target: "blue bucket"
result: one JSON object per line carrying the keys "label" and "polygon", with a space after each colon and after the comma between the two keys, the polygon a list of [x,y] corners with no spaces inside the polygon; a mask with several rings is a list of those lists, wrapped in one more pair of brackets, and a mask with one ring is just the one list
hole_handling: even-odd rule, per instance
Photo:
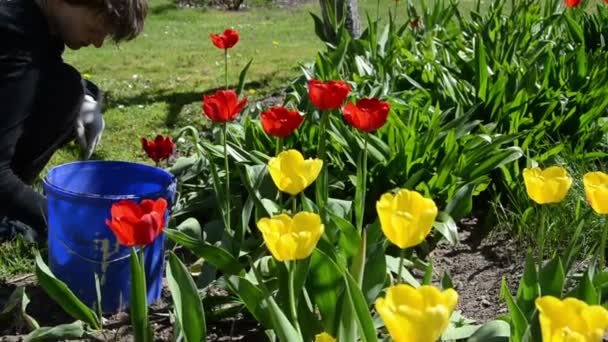
{"label": "blue bucket", "polygon": [[[128,199],[138,203],[143,199],[156,199],[164,196],[171,208],[176,189],[176,182],[171,174],[159,168],[135,163],[111,161],[87,161],[70,163],[58,166],[50,170],[43,182],[43,187],[48,199],[48,260],[49,266],[54,275],[65,283],[83,302],[91,307],[95,307],[97,300],[95,281],[95,273],[100,279],[102,310],[106,313],[113,313],[129,309],[130,287],[130,248],[121,247],[105,221],[111,217],[111,205],[119,200]],[[161,297],[164,261],[165,234],[161,234],[154,242],[145,248],[144,252],[147,286],[147,300],[150,305]]]}

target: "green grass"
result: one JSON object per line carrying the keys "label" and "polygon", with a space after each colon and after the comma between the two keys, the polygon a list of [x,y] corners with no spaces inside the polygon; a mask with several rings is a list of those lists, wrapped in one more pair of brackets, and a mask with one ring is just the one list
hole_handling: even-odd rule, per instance
{"label": "green grass", "polygon": [[34,243],[26,241],[18,237],[17,238],[9,242],[0,245],[0,284],[13,275],[32,272],[34,268]]}

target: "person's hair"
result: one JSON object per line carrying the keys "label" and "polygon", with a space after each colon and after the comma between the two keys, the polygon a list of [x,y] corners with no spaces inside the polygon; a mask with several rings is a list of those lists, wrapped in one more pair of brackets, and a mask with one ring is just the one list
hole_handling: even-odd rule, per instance
{"label": "person's hair", "polygon": [[99,11],[105,18],[110,28],[110,35],[115,42],[131,40],[141,33],[143,29],[148,6],[148,0],[63,0],[71,5],[84,6]]}

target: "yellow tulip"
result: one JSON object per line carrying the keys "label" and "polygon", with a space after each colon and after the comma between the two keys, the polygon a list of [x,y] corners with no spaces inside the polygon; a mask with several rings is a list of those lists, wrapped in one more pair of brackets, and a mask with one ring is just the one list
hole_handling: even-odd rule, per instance
{"label": "yellow tulip", "polygon": [[336,342],[336,339],[327,333],[325,332],[318,334],[315,337],[315,342]]}
{"label": "yellow tulip", "polygon": [[448,289],[443,292],[433,286],[423,286],[416,288],[406,284],[400,284],[388,288],[385,298],[378,298],[375,303],[375,307],[385,324],[389,333],[395,342],[436,342],[448,326],[450,317],[458,301],[458,293],[452,289]]}
{"label": "yellow tulip", "polygon": [[536,299],[535,304],[540,313],[539,319],[541,328],[543,342],[601,342],[605,332],[608,328],[608,310],[599,305],[590,305],[580,300],[573,298],[568,298],[561,300],[552,296],[545,296]]}
{"label": "yellow tulip", "polygon": [[597,214],[608,214],[608,174],[601,172],[589,172],[584,175],[583,180],[586,196],[590,205]]}
{"label": "yellow tulip", "polygon": [[425,198],[418,192],[401,189],[397,194],[387,193],[381,196],[380,200],[376,202],[376,207],[382,230],[389,241],[396,245],[402,249],[420,244],[426,237],[429,234],[438,212],[437,208],[433,200]]}
{"label": "yellow tulip", "polygon": [[527,168],[523,170],[523,176],[526,189],[529,197],[535,202],[539,204],[558,203],[564,199],[570,189],[572,182],[571,178],[563,167],[553,166],[543,170],[537,167],[531,169]]}
{"label": "yellow tulip", "polygon": [[265,243],[272,254],[278,261],[289,261],[303,259],[307,258],[313,251],[324,230],[319,214],[304,212],[299,212],[292,218],[286,214],[282,214],[269,218],[263,218],[257,222],[258,229],[262,232]]}
{"label": "yellow tulip", "polygon": [[288,193],[292,195],[296,195],[302,191],[315,181],[321,170],[323,163],[321,159],[305,159],[299,151],[291,149],[280,153],[277,157],[271,158],[268,164],[269,172],[274,183],[280,191]]}

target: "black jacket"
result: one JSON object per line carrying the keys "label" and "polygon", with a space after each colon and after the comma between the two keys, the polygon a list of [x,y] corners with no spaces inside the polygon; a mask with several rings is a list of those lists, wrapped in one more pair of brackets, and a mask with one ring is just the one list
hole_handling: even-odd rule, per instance
{"label": "black jacket", "polygon": [[38,95],[38,85],[46,66],[52,63],[60,62],[64,46],[63,42],[54,37],[50,33],[46,18],[34,0],[0,0],[0,215],[7,215],[12,219],[17,219],[36,228],[44,227],[46,214],[46,198],[23,182],[14,172],[11,167],[16,145],[23,131],[23,125],[31,111]]}

